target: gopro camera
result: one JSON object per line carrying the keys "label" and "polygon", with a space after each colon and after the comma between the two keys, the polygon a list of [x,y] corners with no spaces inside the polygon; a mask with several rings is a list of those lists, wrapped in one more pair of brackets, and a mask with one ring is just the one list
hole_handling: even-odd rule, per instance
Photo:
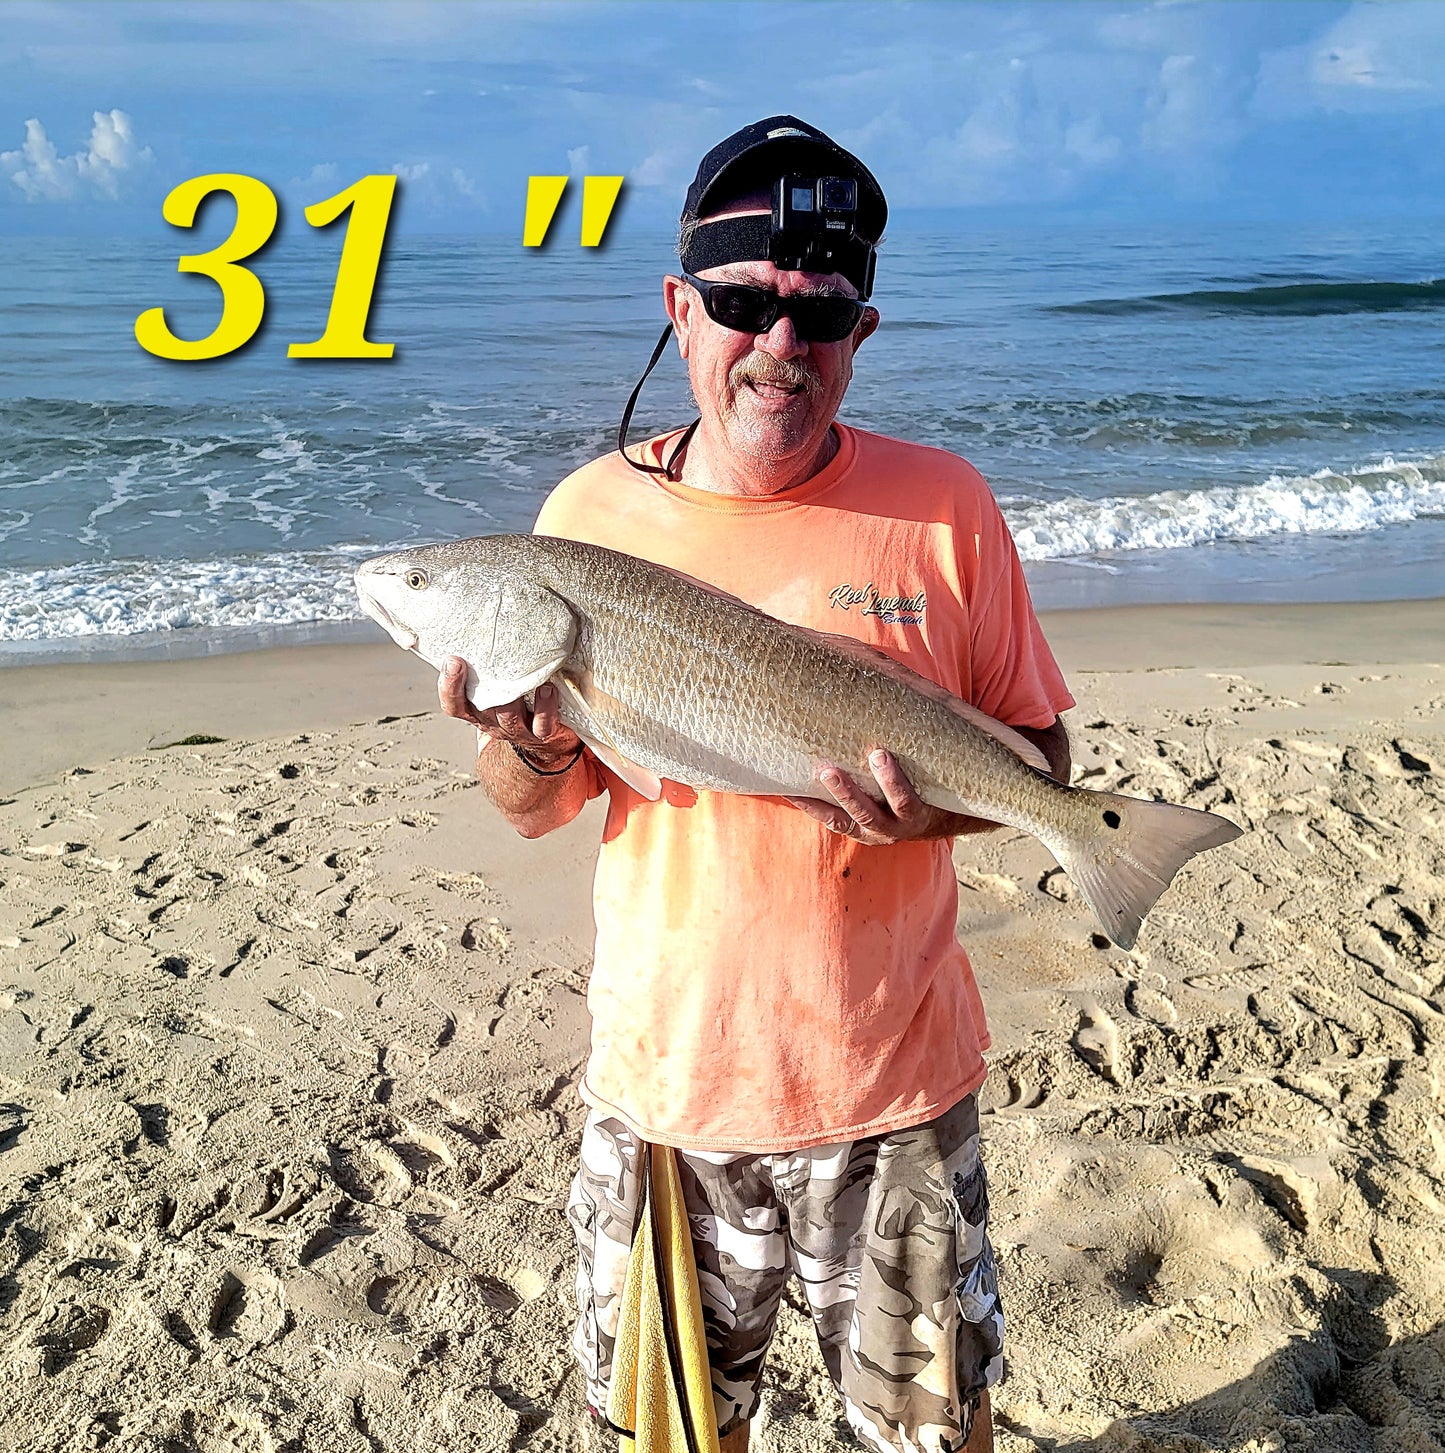
{"label": "gopro camera", "polygon": [[816,178],[786,174],[775,182],[770,254],[775,265],[786,270],[832,271],[838,253],[836,244],[854,239],[858,200],[858,185],[855,179],[835,176]]}
{"label": "gopro camera", "polygon": [[834,177],[813,178],[785,175],[775,184],[774,219],[776,230],[787,232],[796,230],[806,232],[830,231],[853,235],[857,211],[857,182],[854,178]]}

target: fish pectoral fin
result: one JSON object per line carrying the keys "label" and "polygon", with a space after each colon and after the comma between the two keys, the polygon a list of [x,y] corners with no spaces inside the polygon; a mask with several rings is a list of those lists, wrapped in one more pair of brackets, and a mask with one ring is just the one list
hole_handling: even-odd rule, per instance
{"label": "fish pectoral fin", "polygon": [[578,618],[565,600],[541,586],[512,581],[489,602],[490,621],[483,615],[482,629],[472,655],[462,651],[468,662],[467,698],[481,711],[508,704],[527,695],[558,672],[573,650],[578,635]]}
{"label": "fish pectoral fin", "polygon": [[570,674],[562,674],[556,682],[564,702],[572,705],[576,729],[602,763],[636,792],[648,800],[657,802],[662,796],[662,781],[657,775],[626,758],[608,733],[582,684]]}
{"label": "fish pectoral fin", "polygon": [[480,712],[503,706],[526,696],[552,677],[565,661],[569,651],[555,657],[543,659],[523,674],[501,679],[469,665],[466,693],[469,700]]}

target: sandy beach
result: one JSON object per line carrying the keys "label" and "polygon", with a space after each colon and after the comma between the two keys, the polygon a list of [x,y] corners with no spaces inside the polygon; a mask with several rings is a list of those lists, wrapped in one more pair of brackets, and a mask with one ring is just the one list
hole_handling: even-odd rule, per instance
{"label": "sandy beach", "polygon": [[[473,783],[471,733],[435,712],[434,683],[422,665],[382,641],[166,662],[15,667],[0,674],[0,1449],[224,1453],[439,1453],[592,1448],[569,1350],[574,1250],[562,1213],[583,1113],[574,1088],[585,1055],[590,876],[599,812],[535,844],[514,838]],[[1422,1453],[1445,1446],[1445,602],[1362,605],[1146,607],[1049,615],[1044,624],[1074,690],[1075,781],[1222,811],[1249,831],[1186,869],[1128,954],[1109,946],[1041,845],[1010,831],[959,845],[960,934],[973,957],[993,1029],[984,1134],[1009,1331],[1009,1375],[995,1397],[1000,1449]],[[770,1360],[760,1446],[785,1453],[852,1444],[798,1299],[790,1295]]]}

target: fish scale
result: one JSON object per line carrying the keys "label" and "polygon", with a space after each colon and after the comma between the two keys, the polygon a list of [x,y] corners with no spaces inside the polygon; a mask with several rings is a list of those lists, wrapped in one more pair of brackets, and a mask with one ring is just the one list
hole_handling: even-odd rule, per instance
{"label": "fish scale", "polygon": [[436,666],[452,655],[469,662],[467,694],[479,711],[506,705],[553,679],[559,686],[562,718],[605,763],[643,794],[656,800],[664,778],[701,790],[832,799],[817,777],[820,764],[835,763],[876,800],[882,795],[867,763],[871,750],[888,748],[925,802],[945,810],[1018,828],[1042,840],[1069,874],[1113,941],[1130,948],[1149,909],[1190,856],[1240,836],[1237,825],[1196,809],[1069,786],[1047,775],[1044,757],[1030,741],[871,647],[777,620],[723,592],[657,564],[579,541],[503,534],[402,551],[365,562],[355,574],[361,605],[402,645]]}
{"label": "fish scale", "polygon": [[[818,796],[813,770],[823,760],[841,765],[875,798],[880,794],[866,762],[869,751],[885,746],[897,756],[917,788],[939,788],[972,812],[1007,801],[1022,811],[1025,793],[1049,784],[1017,777],[1018,756],[950,712],[941,713],[908,684],[841,654],[835,642],[777,629],[778,622],[739,603],[721,601],[699,622],[693,597],[696,587],[668,574],[649,603],[645,637],[593,596],[593,620],[606,622],[608,640],[616,643],[596,681],[603,691],[617,698],[630,690],[638,708],[636,720],[621,715],[604,723],[619,748],[635,747],[629,757],[677,781],[696,768],[661,748],[671,735],[656,728],[670,721],[701,747],[746,758],[760,774],[774,778],[773,791]],[[647,658],[674,653],[698,664],[670,682],[657,674]],[[957,765],[963,752],[972,751],[970,783],[963,782]],[[580,581],[559,578],[560,592],[581,598]],[[597,673],[592,653],[581,646],[572,659]]]}

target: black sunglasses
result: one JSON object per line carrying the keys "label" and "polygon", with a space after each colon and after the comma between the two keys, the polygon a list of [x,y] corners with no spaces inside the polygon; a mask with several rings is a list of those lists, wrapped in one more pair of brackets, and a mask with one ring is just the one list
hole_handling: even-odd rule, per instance
{"label": "black sunglasses", "polygon": [[770,330],[780,315],[791,319],[800,339],[810,342],[828,343],[840,341],[855,330],[864,315],[864,303],[839,295],[800,295],[784,297],[761,287],[718,281],[704,281],[684,271],[685,280],[701,294],[708,317],[721,326],[744,333],[761,334]]}

